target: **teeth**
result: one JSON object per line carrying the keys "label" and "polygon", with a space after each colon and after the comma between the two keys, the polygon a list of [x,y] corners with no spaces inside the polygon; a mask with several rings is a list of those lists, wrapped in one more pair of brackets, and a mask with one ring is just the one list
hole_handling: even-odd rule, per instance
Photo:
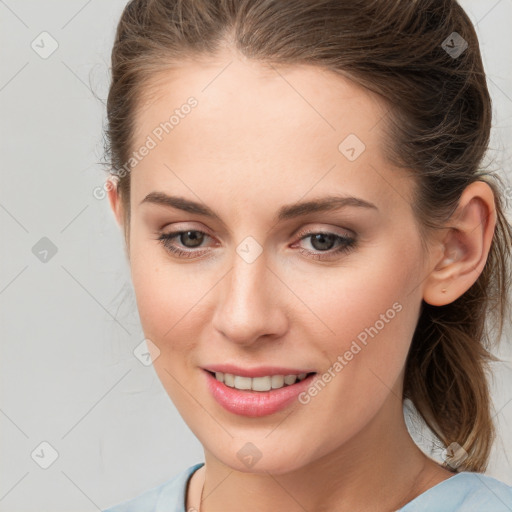
{"label": "teeth", "polygon": [[290,385],[294,384],[297,378],[297,376],[295,375],[286,375],[284,378],[284,383],[288,385]]}
{"label": "teeth", "polygon": [[226,385],[241,390],[267,391],[284,387],[286,385],[293,385],[297,380],[301,381],[305,379],[307,374],[303,373],[296,375],[276,375],[252,378],[220,372],[215,372],[215,378]]}
{"label": "teeth", "polygon": [[272,389],[280,388],[284,386],[284,376],[282,375],[275,375],[271,377],[271,385]]}
{"label": "teeth", "polygon": [[264,377],[260,377],[249,379],[252,381],[251,384],[251,389],[255,391],[268,391],[272,388],[271,383],[272,380],[271,377],[265,376]]}
{"label": "teeth", "polygon": [[230,374],[224,374],[224,382],[227,386],[232,387],[234,387],[234,375]]}
{"label": "teeth", "polygon": [[234,378],[234,386],[236,389],[245,390],[250,390],[251,388],[252,383],[252,379],[248,377],[236,376]]}

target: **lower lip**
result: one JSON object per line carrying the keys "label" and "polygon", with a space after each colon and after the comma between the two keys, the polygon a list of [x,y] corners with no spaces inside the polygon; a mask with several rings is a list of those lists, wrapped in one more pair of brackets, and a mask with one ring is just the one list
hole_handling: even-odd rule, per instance
{"label": "lower lip", "polygon": [[217,402],[228,411],[239,415],[251,417],[259,417],[269,415],[285,408],[295,401],[300,393],[306,390],[310,385],[316,374],[310,375],[303,380],[299,381],[292,385],[288,385],[282,388],[262,392],[256,391],[244,391],[229,387],[219,381],[211,374],[207,371],[203,371],[206,375],[208,388]]}

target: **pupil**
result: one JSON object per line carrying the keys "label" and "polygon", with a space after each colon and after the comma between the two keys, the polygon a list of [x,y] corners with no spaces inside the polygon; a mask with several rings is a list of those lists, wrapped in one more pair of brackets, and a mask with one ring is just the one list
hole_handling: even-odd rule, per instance
{"label": "pupil", "polygon": [[192,241],[192,245],[189,247],[195,247],[201,244],[203,236],[203,235],[196,231],[186,231],[188,232],[184,232],[181,236],[181,241],[184,245],[189,246],[185,241],[185,237],[187,237]]}
{"label": "pupil", "polygon": [[[329,234],[322,234],[320,233],[315,235],[312,239],[312,244],[315,249],[320,250],[328,250],[332,248],[334,241],[334,236]],[[328,247],[322,246],[322,242],[325,243],[325,239],[326,239],[330,240],[327,243]],[[320,241],[320,246],[315,247],[316,243],[316,242]]]}

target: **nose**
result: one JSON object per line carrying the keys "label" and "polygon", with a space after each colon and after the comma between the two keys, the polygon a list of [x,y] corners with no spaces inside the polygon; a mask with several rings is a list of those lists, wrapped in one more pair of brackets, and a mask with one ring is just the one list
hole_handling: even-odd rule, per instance
{"label": "nose", "polygon": [[218,285],[217,304],[213,319],[213,327],[227,339],[234,343],[247,347],[260,346],[262,337],[273,340],[282,336],[288,327],[288,320],[286,314],[287,309],[282,301],[286,300],[286,287],[273,270],[269,266],[264,252],[255,261],[249,262],[245,260],[236,253],[233,259],[233,265]]}

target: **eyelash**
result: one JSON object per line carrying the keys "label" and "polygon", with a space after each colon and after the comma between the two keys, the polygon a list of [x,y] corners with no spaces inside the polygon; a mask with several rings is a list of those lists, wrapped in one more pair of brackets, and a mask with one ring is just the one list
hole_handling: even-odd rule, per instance
{"label": "eyelash", "polygon": [[[333,235],[336,241],[342,244],[336,249],[331,249],[327,251],[314,252],[303,248],[298,249],[301,254],[305,254],[315,260],[327,260],[339,254],[347,254],[356,247],[356,239],[325,231],[318,231],[310,230],[299,234],[299,242],[316,234],[327,235]],[[168,242],[173,239],[178,237],[182,234],[189,232],[200,233],[209,236],[205,232],[198,230],[185,230],[168,233],[160,233],[157,239],[164,247],[168,251],[175,254],[179,257],[188,258],[196,258],[201,257],[193,254],[199,251],[193,249],[187,250],[180,249]]]}

